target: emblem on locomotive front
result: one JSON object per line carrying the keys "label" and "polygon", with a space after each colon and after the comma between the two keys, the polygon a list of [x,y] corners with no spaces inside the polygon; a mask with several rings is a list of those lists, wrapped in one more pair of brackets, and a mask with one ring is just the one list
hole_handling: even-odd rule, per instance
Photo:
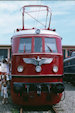
{"label": "emblem on locomotive front", "polygon": [[28,64],[32,64],[36,66],[36,69],[35,67],[36,72],[41,72],[42,68],[41,70],[41,65],[44,64],[50,64],[53,60],[53,58],[42,58],[40,59],[38,55],[37,58],[23,58],[23,61]]}

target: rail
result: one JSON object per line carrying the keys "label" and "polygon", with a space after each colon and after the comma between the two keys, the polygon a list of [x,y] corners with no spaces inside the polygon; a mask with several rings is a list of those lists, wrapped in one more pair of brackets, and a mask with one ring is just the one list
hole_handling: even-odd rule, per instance
{"label": "rail", "polygon": [[[58,113],[56,109],[52,106],[51,106],[49,111],[51,111],[51,113]],[[23,108],[20,108],[20,112],[18,113],[23,113]]]}
{"label": "rail", "polygon": [[50,107],[51,112],[53,113],[57,113],[57,111],[54,107],[53,105],[52,107]]}

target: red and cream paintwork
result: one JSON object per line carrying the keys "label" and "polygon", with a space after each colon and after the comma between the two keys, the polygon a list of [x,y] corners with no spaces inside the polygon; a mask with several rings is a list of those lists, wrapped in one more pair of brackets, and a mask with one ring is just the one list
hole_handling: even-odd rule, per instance
{"label": "red and cream paintwork", "polygon": [[[64,90],[63,81],[63,60],[62,49],[61,40],[60,36],[53,31],[49,30],[40,29],[40,33],[38,34],[36,34],[36,30],[38,29],[32,29],[28,30],[25,30],[19,31],[14,34],[12,38],[12,74],[11,89],[11,93],[13,102],[20,105],[52,105],[58,103],[61,99],[63,90]],[[27,52],[19,53],[19,49],[20,39],[22,38],[32,38],[31,51],[31,53],[25,53]],[[56,42],[57,51],[56,53],[50,52],[45,52],[45,37],[50,38],[55,38]],[[42,52],[34,52],[34,40],[37,36],[38,37],[42,38]],[[36,70],[37,64],[32,63],[33,59],[34,60],[39,63],[43,59],[47,59],[47,60],[51,59],[50,62],[51,63],[46,62],[39,65],[41,68],[41,69],[38,73]],[[18,72],[18,66],[22,66],[23,67],[23,71],[22,72]],[[57,66],[58,68],[57,72],[54,72],[53,69],[54,66]],[[32,59],[31,63],[25,61],[24,58],[28,59],[28,61],[31,59]],[[61,89],[62,91],[60,91]],[[15,91],[16,90],[18,91]]]}

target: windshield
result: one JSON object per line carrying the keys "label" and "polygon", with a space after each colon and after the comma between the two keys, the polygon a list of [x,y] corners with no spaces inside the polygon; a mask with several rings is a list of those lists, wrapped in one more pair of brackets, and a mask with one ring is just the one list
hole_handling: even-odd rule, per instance
{"label": "windshield", "polygon": [[27,52],[27,53],[31,52],[31,46],[32,38],[22,38],[20,39],[19,52],[22,53]]}
{"label": "windshield", "polygon": [[56,39],[54,38],[45,38],[45,52],[53,52],[53,53],[57,52],[56,41]]}
{"label": "windshield", "polygon": [[34,52],[42,52],[42,39],[38,37],[37,36],[34,40],[34,46],[35,44],[34,48]]}
{"label": "windshield", "polygon": [[[20,38],[19,51],[21,53],[31,53],[32,39],[33,38]],[[48,37],[50,38],[45,38],[44,42],[45,40],[45,52],[50,53],[50,52],[55,53],[57,52],[56,39],[54,38],[52,38]],[[34,52],[43,52],[44,47],[43,49],[44,46],[42,45],[43,43],[42,42],[42,38],[40,37],[35,37],[33,43],[34,41],[34,46],[33,47],[35,48],[32,48]]]}

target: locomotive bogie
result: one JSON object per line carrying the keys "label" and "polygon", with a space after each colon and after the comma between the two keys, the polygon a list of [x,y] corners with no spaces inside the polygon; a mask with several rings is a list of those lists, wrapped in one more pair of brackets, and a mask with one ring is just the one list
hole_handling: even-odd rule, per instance
{"label": "locomotive bogie", "polygon": [[[15,82],[12,84],[13,86],[12,96],[14,100],[12,101],[16,100],[15,102],[16,104],[28,105],[32,105],[36,106],[34,105],[39,105],[39,103],[38,98],[40,101],[40,105],[45,105],[47,104],[52,105],[52,103],[55,104],[59,102],[62,95],[63,90],[64,92],[64,87],[62,83],[19,83],[19,82],[17,83]],[[18,101],[17,99],[19,99],[20,103],[18,102],[17,104],[17,100]],[[24,102],[25,103],[21,103],[23,100]]]}

